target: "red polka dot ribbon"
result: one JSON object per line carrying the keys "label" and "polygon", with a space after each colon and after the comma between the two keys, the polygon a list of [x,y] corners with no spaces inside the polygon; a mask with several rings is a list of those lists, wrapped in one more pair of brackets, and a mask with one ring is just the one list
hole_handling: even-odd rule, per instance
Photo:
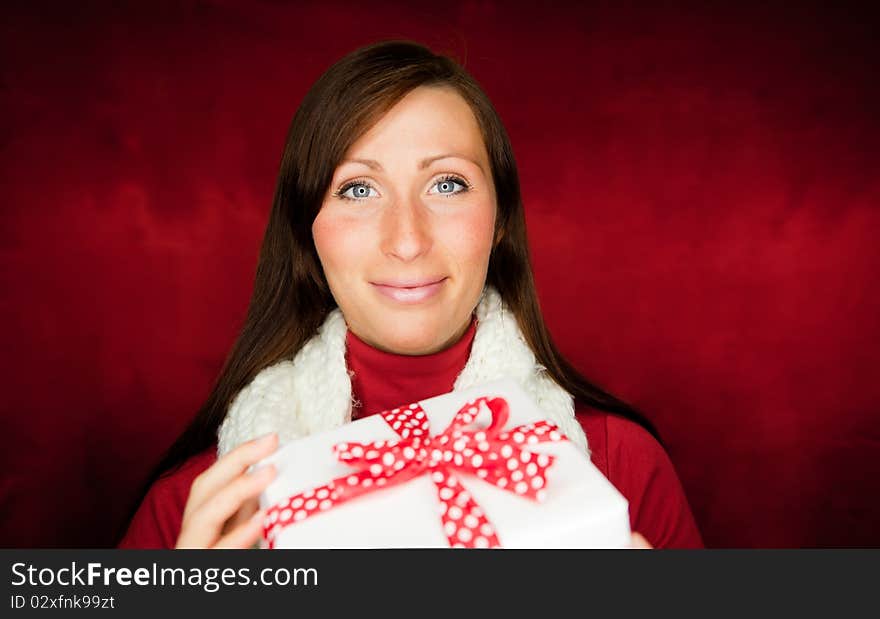
{"label": "red polka dot ribbon", "polygon": [[[274,548],[276,536],[283,528],[362,495],[429,473],[438,490],[441,522],[450,547],[501,547],[497,533],[483,511],[459,481],[456,473],[471,474],[497,487],[536,501],[543,501],[546,471],[554,461],[553,455],[532,453],[524,447],[542,442],[567,440],[554,424],[544,421],[521,425],[503,432],[509,413],[508,404],[504,398],[481,397],[464,404],[442,434],[431,436],[427,415],[418,403],[379,413],[401,439],[361,443],[340,443],[333,446],[336,458],[360,469],[315,488],[291,496],[273,505],[267,512],[262,532],[269,548]],[[483,429],[468,428],[476,418],[483,405],[493,414],[491,424]]]}

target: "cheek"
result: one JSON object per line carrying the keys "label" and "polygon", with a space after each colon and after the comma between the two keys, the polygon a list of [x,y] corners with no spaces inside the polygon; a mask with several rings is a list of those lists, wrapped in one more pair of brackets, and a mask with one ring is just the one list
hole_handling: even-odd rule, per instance
{"label": "cheek", "polygon": [[356,228],[343,219],[329,216],[320,211],[312,226],[313,239],[326,276],[330,280],[335,280],[344,276],[346,272],[350,271],[350,266],[357,263],[359,253],[361,249],[358,243],[364,238],[364,234],[358,234]]}
{"label": "cheek", "polygon": [[494,212],[494,205],[472,210],[463,214],[447,227],[444,234],[447,245],[462,263],[481,263],[487,261],[490,253],[494,234],[495,217]]}

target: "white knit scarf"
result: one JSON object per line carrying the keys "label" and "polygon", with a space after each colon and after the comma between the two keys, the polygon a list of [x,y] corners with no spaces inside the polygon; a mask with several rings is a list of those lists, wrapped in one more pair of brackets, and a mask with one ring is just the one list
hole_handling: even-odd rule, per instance
{"label": "white knit scarf", "polygon": [[[242,443],[270,432],[278,433],[280,445],[312,433],[333,429],[351,420],[353,400],[350,374],[345,361],[347,326],[339,309],[330,312],[321,327],[291,360],[284,360],[262,370],[235,397],[218,432],[218,455],[222,456]],[[549,420],[557,424],[566,436],[589,455],[587,439],[574,414],[574,398],[553,380],[536,358],[520,331],[515,317],[492,286],[486,285],[476,309],[477,324],[469,358],[454,383],[454,390],[464,389],[506,376],[516,379]]]}

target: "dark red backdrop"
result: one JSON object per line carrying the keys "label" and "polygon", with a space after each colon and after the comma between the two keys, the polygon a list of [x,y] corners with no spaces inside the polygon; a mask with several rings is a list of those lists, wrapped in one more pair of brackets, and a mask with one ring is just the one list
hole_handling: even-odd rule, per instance
{"label": "dark red backdrop", "polygon": [[391,4],[311,3],[191,2],[131,5],[63,3],[7,11],[2,22],[2,322],[4,329],[0,530],[2,546],[109,546],[146,473],[201,403],[244,316],[285,132],[306,88],[339,56],[377,38],[408,37],[459,55],[493,98],[512,138],[521,174],[538,284],[548,323],[562,349],[587,375],[644,409],[662,431],[708,544],[716,546],[880,545],[880,376],[880,253],[876,247],[880,225],[878,48],[870,15],[850,8],[705,8],[706,2],[655,9],[604,3],[542,13],[506,2],[451,2],[417,10]]}

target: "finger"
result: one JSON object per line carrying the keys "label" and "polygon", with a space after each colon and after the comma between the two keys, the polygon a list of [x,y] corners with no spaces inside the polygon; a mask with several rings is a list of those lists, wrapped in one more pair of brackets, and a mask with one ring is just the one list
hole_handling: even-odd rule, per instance
{"label": "finger", "polygon": [[631,546],[630,547],[634,549],[652,549],[653,547],[647,540],[644,536],[637,532],[632,532]]}
{"label": "finger", "polygon": [[221,537],[225,522],[237,512],[245,500],[260,493],[271,481],[275,474],[275,466],[269,466],[250,474],[243,474],[184,518],[177,544],[177,548],[204,548],[212,546]]}
{"label": "finger", "polygon": [[195,479],[191,487],[187,508],[191,511],[197,508],[218,491],[244,472],[248,467],[273,452],[277,447],[278,439],[277,434],[271,433],[244,443],[218,459],[215,463]]}
{"label": "finger", "polygon": [[276,471],[274,465],[269,465],[249,474],[242,474],[225,487],[208,499],[188,516],[184,518],[181,535],[178,541],[178,547],[197,547],[202,548],[212,546],[220,537],[225,522],[235,514],[246,500],[259,494],[274,478]]}
{"label": "finger", "polygon": [[228,520],[235,518],[238,511],[242,509],[247,502],[254,500],[257,496],[274,478],[276,470],[273,464],[251,473],[242,474],[205,501],[202,505],[194,511],[191,520],[201,527],[210,527],[220,535]]}
{"label": "finger", "polygon": [[190,494],[195,504],[200,503],[227,485],[236,477],[240,475],[251,465],[270,454],[277,446],[277,434],[271,433],[242,444],[220,458],[210,467],[194,480]]}
{"label": "finger", "polygon": [[238,511],[225,523],[221,534],[225,534],[237,527],[239,525],[247,521],[259,508],[259,497],[255,496],[244,501]]}
{"label": "finger", "polygon": [[251,548],[262,536],[263,523],[266,514],[266,510],[258,510],[248,519],[241,523],[221,538],[213,547],[217,549],[234,548]]}

